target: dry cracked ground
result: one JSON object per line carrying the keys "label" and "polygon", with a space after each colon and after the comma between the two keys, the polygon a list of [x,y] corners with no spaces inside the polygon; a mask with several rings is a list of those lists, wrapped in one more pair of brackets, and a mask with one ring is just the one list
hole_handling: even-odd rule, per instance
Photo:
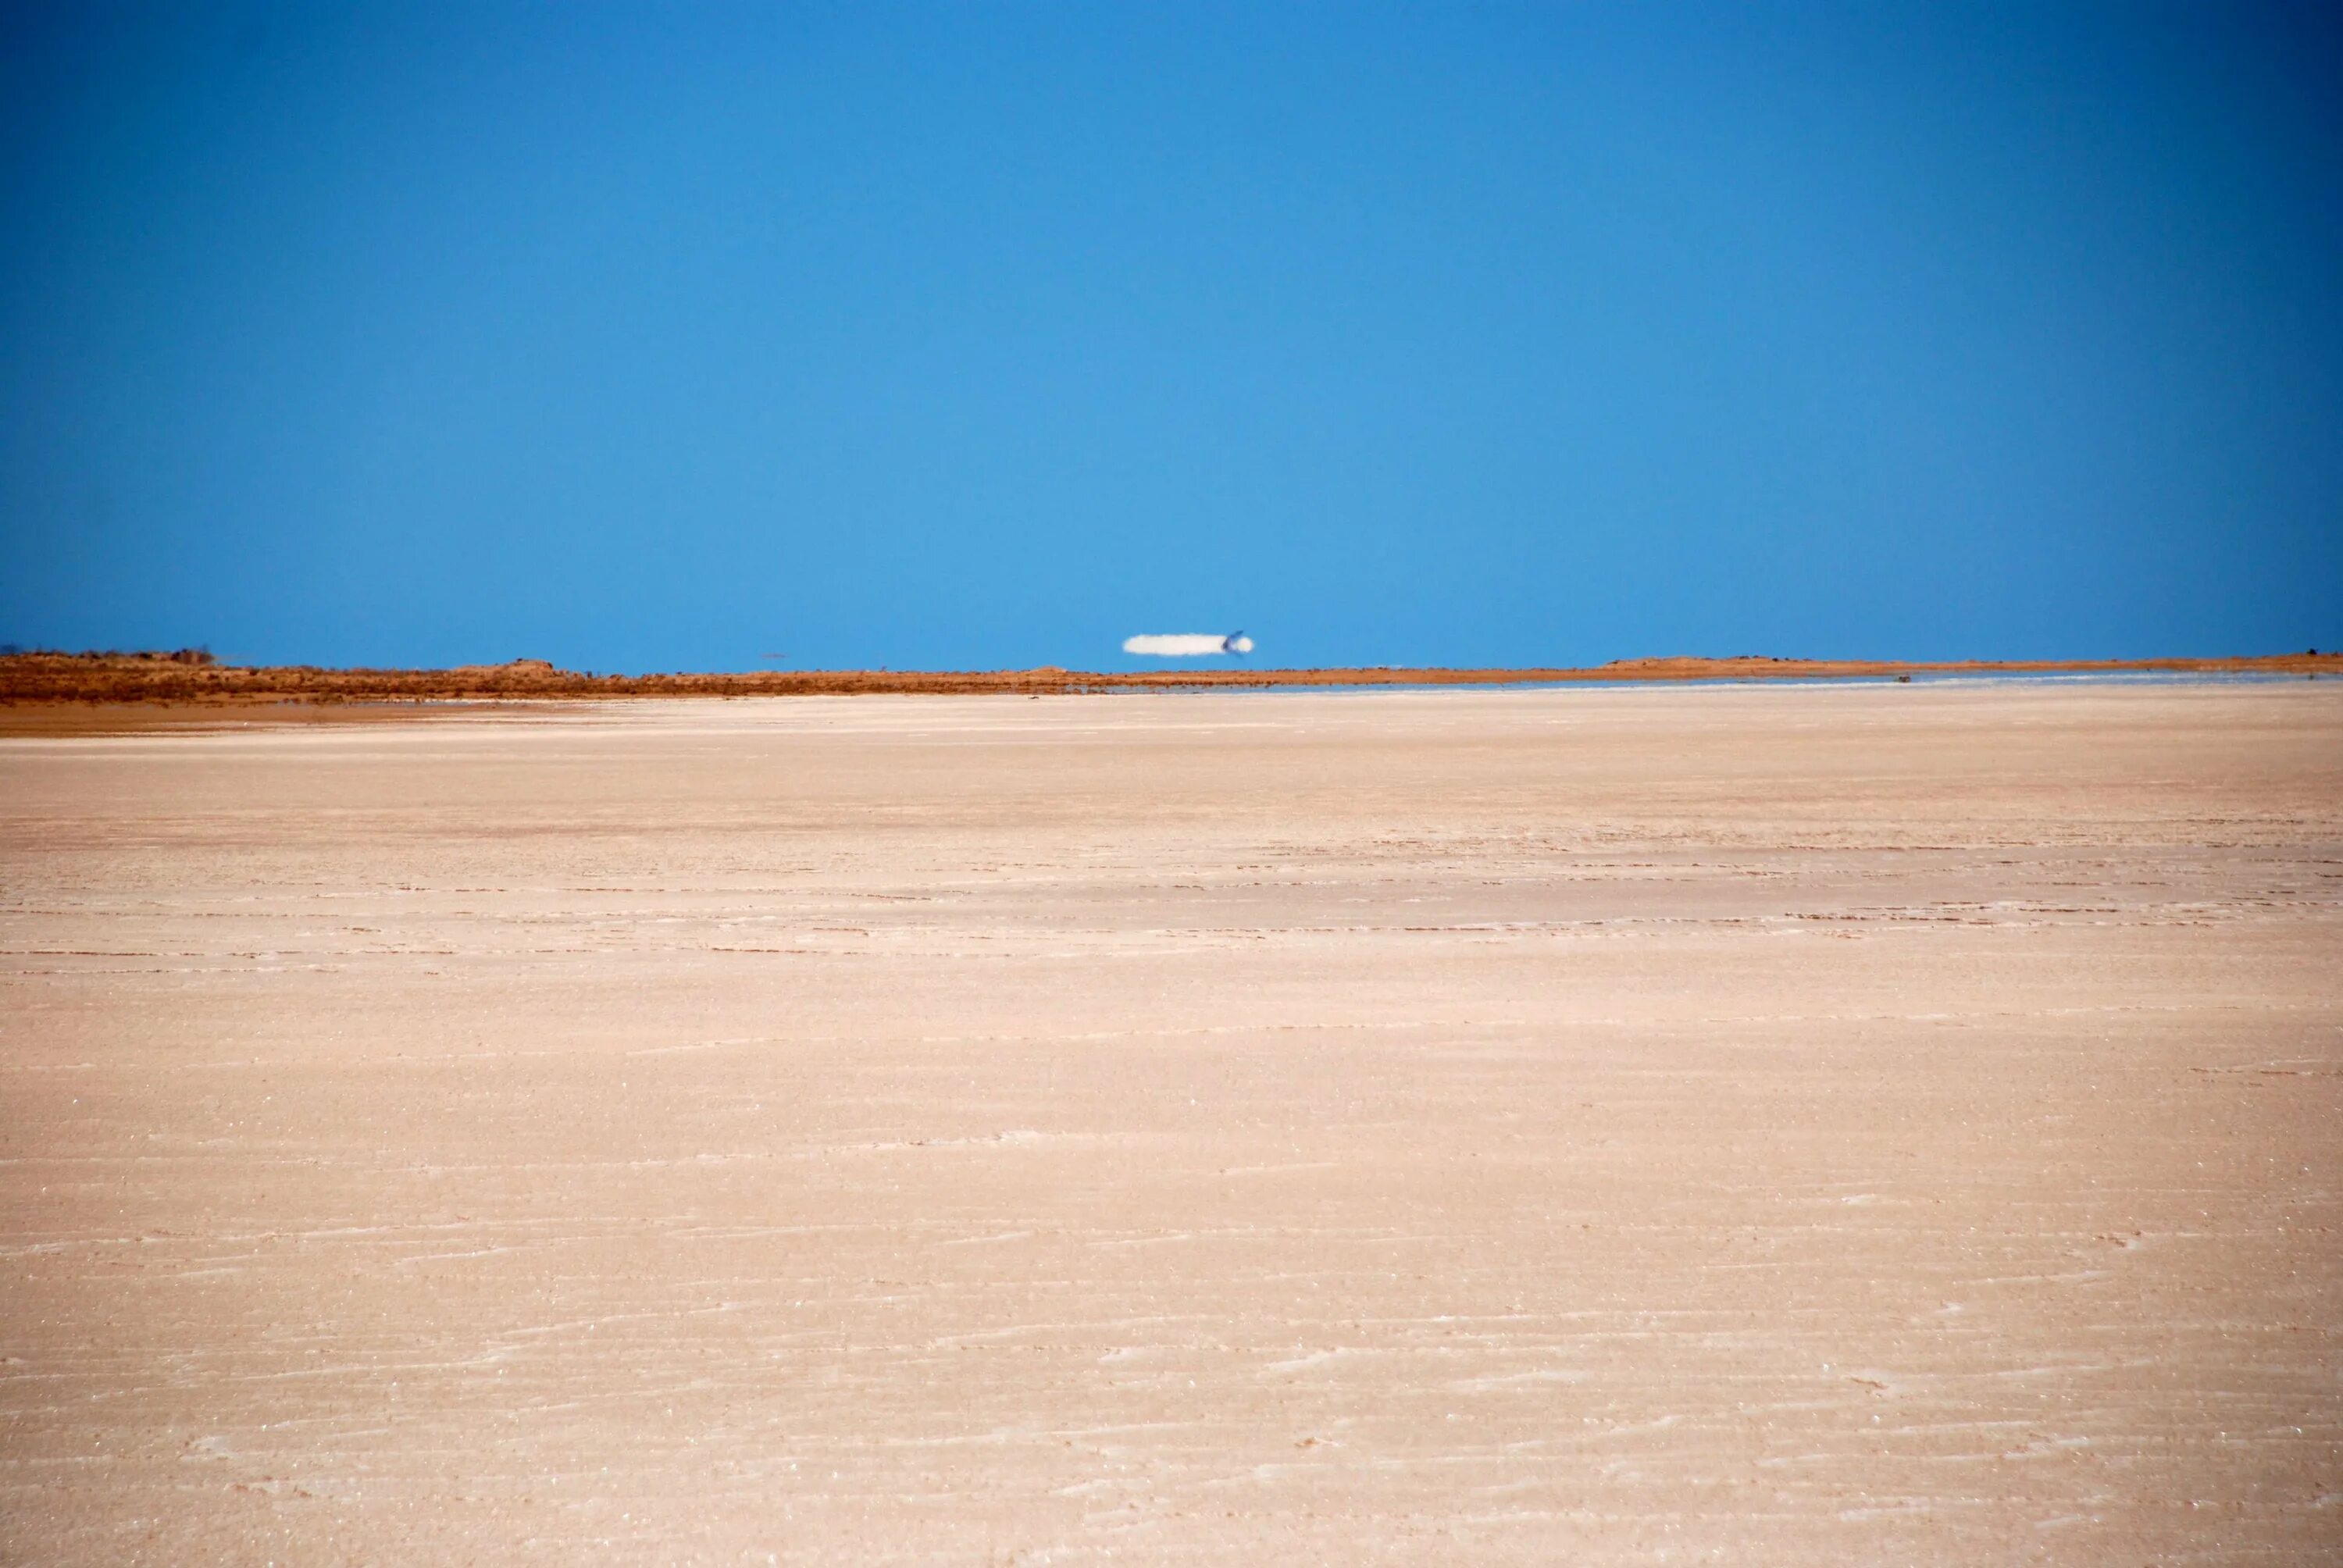
{"label": "dry cracked ground", "polygon": [[376,724],[0,739],[0,1558],[11,1563],[2328,1563],[2343,1550],[2343,689],[2311,681],[635,703]]}

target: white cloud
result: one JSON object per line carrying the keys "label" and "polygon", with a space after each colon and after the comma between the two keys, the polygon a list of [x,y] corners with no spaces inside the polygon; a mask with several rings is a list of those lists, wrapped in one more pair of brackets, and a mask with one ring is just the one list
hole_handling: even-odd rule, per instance
{"label": "white cloud", "polygon": [[1227,636],[1210,634],[1152,634],[1131,637],[1122,644],[1126,653],[1163,657],[1192,657],[1250,652],[1253,646],[1252,639],[1241,634]]}

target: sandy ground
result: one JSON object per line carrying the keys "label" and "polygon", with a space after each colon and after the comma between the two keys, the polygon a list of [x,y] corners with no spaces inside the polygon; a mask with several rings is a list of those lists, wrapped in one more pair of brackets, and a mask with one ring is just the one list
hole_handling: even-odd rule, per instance
{"label": "sandy ground", "polygon": [[403,724],[0,741],[0,1558],[11,1563],[1560,1562],[2313,1563],[2343,1554],[2343,689],[2269,686],[1753,688],[1471,693],[658,702]]}

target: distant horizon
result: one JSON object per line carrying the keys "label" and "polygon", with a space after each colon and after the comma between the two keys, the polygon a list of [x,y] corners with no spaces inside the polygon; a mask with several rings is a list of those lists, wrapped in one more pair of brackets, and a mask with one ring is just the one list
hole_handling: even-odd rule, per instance
{"label": "distant horizon", "polygon": [[627,671],[568,666],[533,654],[447,665],[332,666],[311,663],[253,664],[221,656],[206,645],[190,645],[177,648],[59,648],[0,642],[0,657],[157,662],[226,669],[278,670],[310,669],[331,675],[368,671],[427,674],[540,668],[558,674],[635,679],[665,676],[713,678],[807,675],[990,675],[1058,674],[1124,678],[1372,672],[1576,673],[1628,666],[1785,664],[1800,667],[1869,667],[1919,669],[2247,665],[2343,658],[2343,651],[2317,648],[2243,652],[2181,652],[2143,656],[2109,656],[1920,658],[1825,654],[1706,653],[1627,654],[1584,663],[1535,662],[1514,665],[1397,664],[1292,665],[1233,655],[1219,658],[1160,659],[1130,670],[1052,663],[1021,666],[813,666],[763,660],[754,666],[697,669],[682,668]]}

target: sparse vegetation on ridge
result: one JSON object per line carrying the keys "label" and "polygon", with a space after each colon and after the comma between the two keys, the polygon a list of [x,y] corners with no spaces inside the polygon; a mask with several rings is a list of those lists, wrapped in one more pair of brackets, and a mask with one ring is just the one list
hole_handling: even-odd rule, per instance
{"label": "sparse vegetation on ridge", "polygon": [[604,675],[568,670],[537,658],[437,670],[222,666],[203,648],[166,652],[24,652],[0,657],[0,703],[344,703],[446,700],[559,700],[625,698],[890,694],[1067,694],[1082,692],[1376,686],[1488,685],[1574,681],[1865,678],[1926,674],[2156,673],[2343,675],[2343,655],[2316,652],[2248,657],[2144,659],[1913,662],[1742,656],[1724,658],[1681,657],[1624,659],[1585,668],[1458,668],[1395,667],[1089,672],[1046,667],[1019,670],[810,670]]}

